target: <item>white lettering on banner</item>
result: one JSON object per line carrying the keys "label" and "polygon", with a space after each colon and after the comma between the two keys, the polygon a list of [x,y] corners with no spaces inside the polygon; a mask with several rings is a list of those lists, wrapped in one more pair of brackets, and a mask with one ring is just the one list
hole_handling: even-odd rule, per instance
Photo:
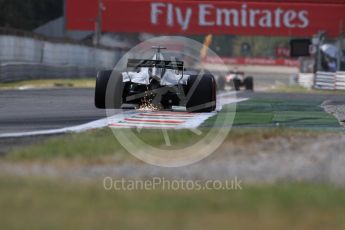
{"label": "white lettering on banner", "polygon": [[295,26],[296,25],[291,22],[294,21],[296,19],[297,13],[294,11],[290,10],[286,12],[284,16],[284,25],[289,28],[294,28]]}
{"label": "white lettering on banner", "polygon": [[174,9],[172,4],[168,4],[167,11],[167,25],[171,27],[175,26],[174,25],[173,13]]}
{"label": "white lettering on banner", "polygon": [[239,13],[237,10],[231,9],[217,9],[217,17],[216,22],[217,26],[222,26],[223,24],[223,23],[227,26],[233,26],[238,27],[239,25]]}
{"label": "white lettering on banner", "polygon": [[278,8],[275,10],[275,27],[280,28],[281,26],[281,16],[284,11],[282,9]]}
{"label": "white lettering on banner", "polygon": [[[185,11],[185,15],[180,7],[176,7],[172,4],[171,3],[167,4],[161,3],[152,3],[151,6],[151,24],[155,25],[159,25],[160,23],[159,24],[160,15],[166,14],[166,25],[172,28],[175,24],[175,15],[176,13],[177,22],[181,28],[183,30],[187,30],[189,26],[191,19],[193,10],[191,8],[187,8]],[[166,12],[162,11],[166,8]]]}
{"label": "white lettering on banner", "polygon": [[309,26],[308,12],[304,10],[305,11],[300,11],[299,14],[299,19],[304,23],[302,24],[301,24],[297,27],[301,28],[305,28]]}
{"label": "white lettering on banner", "polygon": [[181,9],[177,7],[176,10],[177,20],[179,24],[180,25],[182,30],[187,30],[189,26],[192,14],[192,10],[191,8],[187,8],[186,11],[185,18],[183,18],[183,14]]}
{"label": "white lettering on banner", "polygon": [[264,16],[259,19],[259,26],[265,28],[265,27],[269,28],[272,27],[272,15],[271,11],[267,10],[264,10],[263,12]]}
{"label": "white lettering on banner", "polygon": [[[220,27],[249,27],[256,28],[254,27],[267,28],[307,28],[310,23],[308,10],[284,10],[280,8],[272,9],[257,9],[248,7],[246,4],[242,4],[240,8],[218,8],[213,4],[199,4],[197,13],[198,17],[197,24],[201,27],[211,27],[215,26]],[[175,22],[182,30],[188,30],[192,20],[193,14],[194,16],[193,8],[188,7],[184,9],[176,6],[172,3],[151,3],[151,25],[162,25],[166,24],[169,28],[175,26]],[[164,19],[164,14],[167,17]]]}
{"label": "white lettering on banner", "polygon": [[250,27],[254,27],[256,26],[255,21],[256,23],[256,16],[261,12],[258,10],[250,10]]}
{"label": "white lettering on banner", "polygon": [[241,13],[242,21],[241,19],[242,25],[242,27],[246,27],[247,25],[247,7],[244,3],[244,5],[242,5]]}
{"label": "white lettering on banner", "polygon": [[212,13],[211,9],[212,9],[215,7],[211,4],[200,4],[199,7],[199,25],[202,26],[212,26],[216,23],[212,22],[208,22],[206,18],[207,16],[212,15]]}
{"label": "white lettering on banner", "polygon": [[162,12],[161,8],[166,6],[165,5],[164,3],[152,3],[151,6],[151,23],[155,25],[159,24],[158,23],[158,15],[163,13],[163,10]]}

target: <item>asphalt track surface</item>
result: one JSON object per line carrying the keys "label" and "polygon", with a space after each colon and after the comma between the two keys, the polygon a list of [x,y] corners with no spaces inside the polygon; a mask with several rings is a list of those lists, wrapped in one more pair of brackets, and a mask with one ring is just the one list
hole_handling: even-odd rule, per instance
{"label": "asphalt track surface", "polygon": [[[93,104],[94,93],[93,89],[48,89],[46,90],[27,90],[21,91],[17,90],[5,91],[0,91],[0,134],[19,132],[28,132],[32,131],[56,129],[79,125],[101,119],[106,117],[105,111],[96,109]],[[236,97],[241,98],[274,99],[284,99],[312,101],[321,101],[330,100],[336,102],[341,102],[345,100],[344,95],[310,94],[296,94],[270,93],[256,92],[258,93],[242,92]]]}
{"label": "asphalt track surface", "polygon": [[[105,111],[99,110],[94,107],[94,89],[41,89],[39,90],[18,90],[0,91],[0,134],[31,132],[36,131],[58,129],[85,124],[86,123],[101,119],[106,117]],[[263,89],[274,85],[278,82],[288,84],[290,78],[290,74],[264,74],[255,76],[257,79],[255,83],[257,88]],[[257,97],[251,94],[247,95],[240,94],[238,97]]]}
{"label": "asphalt track surface", "polygon": [[46,90],[25,90],[21,91],[17,90],[5,91],[0,91],[0,134],[7,133],[32,131],[54,129],[78,125],[100,119],[105,117],[105,111],[99,110],[96,109],[93,104],[93,95],[94,93],[92,89],[48,89]]}

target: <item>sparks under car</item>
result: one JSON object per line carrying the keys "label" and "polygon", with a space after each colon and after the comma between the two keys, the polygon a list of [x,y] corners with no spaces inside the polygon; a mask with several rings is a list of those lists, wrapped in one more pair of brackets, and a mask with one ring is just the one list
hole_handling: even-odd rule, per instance
{"label": "sparks under car", "polygon": [[125,70],[121,72],[113,71],[100,71],[97,76],[95,94],[95,104],[97,108],[104,109],[118,109],[137,108],[145,107],[149,104],[161,110],[171,110],[175,107],[185,107],[188,112],[210,112],[216,110],[216,82],[212,74],[186,70],[182,61],[166,61],[161,51],[162,47],[153,47],[156,51],[152,59],[128,59],[127,65]]}

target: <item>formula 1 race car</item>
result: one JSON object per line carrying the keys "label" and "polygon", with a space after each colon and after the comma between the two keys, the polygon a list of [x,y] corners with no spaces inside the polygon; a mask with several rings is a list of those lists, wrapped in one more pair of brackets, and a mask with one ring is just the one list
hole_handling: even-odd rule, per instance
{"label": "formula 1 race car", "polygon": [[245,87],[246,90],[254,91],[254,82],[253,77],[245,77],[245,74],[246,73],[235,70],[234,71],[230,71],[228,74],[225,78],[225,82],[228,86],[229,85],[237,91],[239,91],[241,87]]}
{"label": "formula 1 race car", "polygon": [[120,72],[116,71],[100,71],[97,76],[95,92],[95,104],[97,108],[104,109],[138,109],[147,107],[151,108],[153,107],[160,110],[170,110],[174,107],[185,107],[188,112],[210,112],[216,110],[216,83],[213,75],[209,73],[203,73],[199,71],[190,71],[186,70],[182,61],[169,61],[165,60],[161,50],[166,48],[160,47],[153,47],[156,51],[152,59],[128,59],[127,65],[125,70]]}

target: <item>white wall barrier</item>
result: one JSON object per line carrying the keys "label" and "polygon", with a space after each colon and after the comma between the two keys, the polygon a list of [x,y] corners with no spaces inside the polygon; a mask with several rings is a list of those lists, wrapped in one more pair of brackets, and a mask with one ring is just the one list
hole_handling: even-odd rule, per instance
{"label": "white wall barrier", "polygon": [[335,90],[336,80],[336,73],[328,72],[317,72],[315,75],[315,77],[314,88],[318,89],[331,90]]}
{"label": "white wall barrier", "polygon": [[119,55],[116,54],[120,51],[112,51],[77,45],[63,44],[57,44],[45,42],[43,49],[43,63],[49,64],[72,65],[100,68],[112,68],[116,62]]}
{"label": "white wall barrier", "polygon": [[345,90],[345,72],[337,72],[336,77],[336,82],[335,84],[336,90]]}
{"label": "white wall barrier", "polygon": [[42,52],[42,43],[40,40],[36,40],[32,38],[20,37],[13,36],[9,35],[0,35],[0,62],[9,62],[13,61],[20,62],[41,62]]}
{"label": "white wall barrier", "polygon": [[120,52],[110,52],[106,50],[94,50],[95,52],[91,55],[93,56],[95,61],[94,62],[96,66],[103,68],[113,68],[115,64],[120,58]]}
{"label": "white wall barrier", "polygon": [[47,42],[32,38],[21,37],[5,35],[0,35],[0,82],[7,82],[39,78],[61,78],[90,77],[95,76],[97,70],[104,69],[109,69],[113,68],[115,63],[119,60],[123,51],[121,50],[115,50],[102,49],[75,44]]}
{"label": "white wall barrier", "polygon": [[43,79],[71,78],[91,78],[96,76],[98,69],[91,67],[82,67],[66,65],[53,65],[34,63],[4,63],[0,65],[0,82],[10,82],[26,80]]}
{"label": "white wall barrier", "polygon": [[310,73],[304,74],[300,73],[298,81],[299,85],[304,86],[302,87],[310,88],[314,87],[315,89],[332,90],[345,90],[345,71],[340,71],[335,73],[329,72],[317,72],[316,74]]}
{"label": "white wall barrier", "polygon": [[310,89],[313,87],[314,83],[314,74],[312,73],[300,73],[298,76],[298,84],[303,87]]}

